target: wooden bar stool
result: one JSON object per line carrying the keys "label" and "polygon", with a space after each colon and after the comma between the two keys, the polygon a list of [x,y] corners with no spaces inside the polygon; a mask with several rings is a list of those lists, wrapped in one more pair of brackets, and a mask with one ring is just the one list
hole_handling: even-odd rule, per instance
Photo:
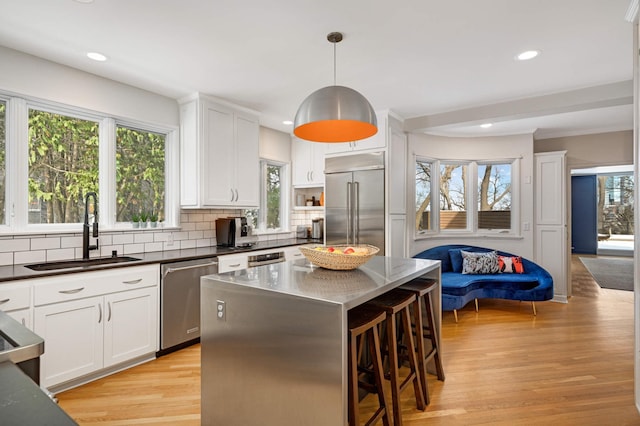
{"label": "wooden bar stool", "polygon": [[[386,318],[385,310],[364,304],[354,308],[348,311],[348,362],[349,376],[348,385],[349,425],[356,426],[360,425],[358,404],[359,400],[359,390],[360,385],[358,368],[362,351],[358,349],[363,347],[363,339],[367,336],[370,356],[373,367],[373,373],[375,381],[374,391],[378,394],[379,407],[371,417],[367,420],[366,425],[371,425],[382,419],[384,426],[389,426],[388,411],[386,407],[385,397],[382,384],[384,376],[378,327]],[[369,384],[366,389],[372,390]]]}
{"label": "wooden bar stool", "polygon": [[[410,307],[416,300],[416,296],[410,292],[394,289],[366,303],[382,308],[386,313],[386,336],[392,394],[394,426],[402,425],[402,419],[400,405],[400,394],[409,384],[413,383],[416,405],[419,410],[425,410],[424,394],[419,376],[419,364],[416,353],[412,332],[410,314]],[[398,350],[398,325],[408,340],[408,352],[410,371],[404,381],[400,384]],[[400,315],[400,321],[395,320]]]}
{"label": "wooden bar stool", "polygon": [[[437,283],[434,279],[418,278],[398,287],[398,288],[412,293],[416,296],[416,300],[413,305],[414,321],[414,330],[416,337],[416,345],[420,367],[419,372],[425,402],[428,406],[430,400],[428,391],[427,374],[427,365],[429,361],[434,360],[438,380],[445,381],[445,376],[441,360],[438,338],[438,332],[436,325],[431,296],[432,292],[437,288]],[[422,308],[423,300],[426,316],[427,324],[423,324],[423,312]],[[431,347],[428,353],[425,346],[425,339],[430,341]],[[422,330],[421,337],[420,336],[419,330]]]}

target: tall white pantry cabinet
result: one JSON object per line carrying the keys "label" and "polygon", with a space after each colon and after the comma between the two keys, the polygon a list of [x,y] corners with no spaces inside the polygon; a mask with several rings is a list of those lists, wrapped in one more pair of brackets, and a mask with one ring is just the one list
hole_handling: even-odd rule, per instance
{"label": "tall white pantry cabinet", "polygon": [[571,292],[568,284],[570,276],[569,267],[569,248],[567,222],[567,198],[566,151],[535,153],[535,242],[534,240],[536,262],[543,267],[552,275],[554,283],[554,300],[561,302],[567,302]]}

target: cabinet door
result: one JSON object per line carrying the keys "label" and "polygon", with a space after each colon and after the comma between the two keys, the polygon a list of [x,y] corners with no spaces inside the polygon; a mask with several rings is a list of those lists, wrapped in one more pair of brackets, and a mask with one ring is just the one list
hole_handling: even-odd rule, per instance
{"label": "cabinet door", "polygon": [[310,160],[312,155],[311,151],[313,143],[295,138],[294,137],[292,147],[292,163],[293,167],[292,176],[293,186],[308,186],[310,182]]}
{"label": "cabinet door", "polygon": [[236,114],[235,124],[236,138],[235,149],[236,147],[235,160],[233,167],[235,176],[235,186],[236,196],[234,204],[238,207],[247,207],[249,208],[258,207],[259,203],[260,172],[259,163],[259,126],[258,121],[251,117]]}
{"label": "cabinet door", "polygon": [[41,358],[40,384],[45,387],[49,387],[95,371],[103,367],[103,328],[104,314],[101,296],[87,299],[76,300],[38,307],[34,311],[34,332],[45,340],[45,351]]}
{"label": "cabinet door", "polygon": [[324,175],[324,160],[327,147],[327,144],[323,143],[317,143],[309,142],[310,146],[310,155],[309,164],[310,176],[309,183],[313,186],[323,187],[325,182]]}
{"label": "cabinet door", "polygon": [[203,101],[202,138],[203,163],[202,168],[203,175],[202,190],[202,205],[209,206],[231,205],[236,198],[234,181],[235,171],[234,117],[232,111],[221,106]]}
{"label": "cabinet door", "polygon": [[32,322],[32,311],[29,307],[25,309],[21,309],[7,312],[6,313],[24,326],[33,331]]}
{"label": "cabinet door", "polygon": [[105,296],[104,343],[104,367],[108,367],[131,359],[157,351],[158,329],[158,315],[157,310],[158,306],[157,287],[152,287],[118,293]]}
{"label": "cabinet door", "polygon": [[288,247],[284,248],[285,258],[286,261],[292,260],[303,259],[304,257],[298,246],[291,246],[293,247]]}

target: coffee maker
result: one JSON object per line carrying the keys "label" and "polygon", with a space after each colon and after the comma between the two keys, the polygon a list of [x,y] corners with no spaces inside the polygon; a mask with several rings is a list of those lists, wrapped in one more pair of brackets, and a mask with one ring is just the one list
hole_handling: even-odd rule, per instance
{"label": "coffee maker", "polygon": [[216,235],[217,245],[223,247],[248,247],[257,243],[257,236],[253,235],[253,227],[247,223],[246,217],[217,218],[215,223],[216,229]]}

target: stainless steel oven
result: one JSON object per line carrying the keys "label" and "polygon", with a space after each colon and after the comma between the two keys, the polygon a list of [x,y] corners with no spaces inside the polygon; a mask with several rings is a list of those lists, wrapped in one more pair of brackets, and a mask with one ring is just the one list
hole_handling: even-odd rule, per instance
{"label": "stainless steel oven", "polygon": [[216,257],[190,260],[162,264],[161,269],[160,337],[160,350],[159,355],[196,343],[200,337],[200,277],[218,272],[218,262]]}

